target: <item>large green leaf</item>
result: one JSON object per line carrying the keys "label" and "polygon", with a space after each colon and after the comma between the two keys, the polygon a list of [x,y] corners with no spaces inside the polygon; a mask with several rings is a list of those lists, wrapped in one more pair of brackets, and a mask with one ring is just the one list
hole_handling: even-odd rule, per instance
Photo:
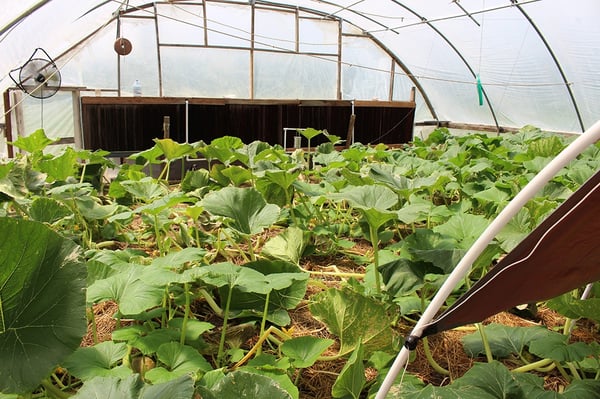
{"label": "large green leaf", "polygon": [[600,298],[592,298],[581,300],[573,297],[572,293],[566,293],[547,302],[548,307],[555,310],[561,314],[572,319],[585,318],[600,322]]}
{"label": "large green leaf", "polygon": [[345,355],[351,352],[362,342],[366,354],[378,350],[382,351],[394,348],[394,334],[391,328],[392,318],[387,315],[383,306],[378,301],[361,295],[348,289],[329,289],[318,294],[313,297],[314,302],[310,306],[311,312],[316,319],[324,323],[330,332],[340,338],[340,354]]}
{"label": "large green leaf", "polygon": [[256,182],[256,187],[264,196],[267,201],[282,206],[289,205],[292,199],[294,190],[293,185],[300,173],[300,169],[293,172],[280,170],[276,171],[269,171],[267,170],[262,178],[258,178]]}
{"label": "large green leaf", "polygon": [[73,149],[68,146],[61,155],[48,159],[41,160],[39,164],[40,170],[48,174],[48,176],[54,180],[60,181],[64,181],[69,177],[73,176],[77,165],[76,161],[77,159],[77,155]]}
{"label": "large green leaf", "polygon": [[229,179],[233,184],[233,185],[238,187],[251,180],[255,177],[254,176],[250,169],[240,166],[236,165],[232,165],[221,170],[221,174]]}
{"label": "large green leaf", "polygon": [[[236,283],[230,305],[231,317],[262,316],[267,298],[267,292],[269,302],[267,310],[267,319],[278,325],[288,325],[290,320],[287,310],[295,308],[305,295],[308,283],[309,274],[304,272],[296,265],[282,261],[259,260],[254,262],[247,263],[237,269],[249,277],[242,277],[243,283]],[[223,287],[219,289],[220,297],[227,297],[229,287]],[[249,276],[257,276],[255,280]]]}
{"label": "large green leaf", "polygon": [[55,141],[47,137],[43,129],[39,129],[34,132],[28,136],[24,137],[20,137],[11,144],[14,146],[30,153],[41,151],[51,144]]}
{"label": "large green leaf", "polygon": [[528,399],[523,393],[521,386],[515,377],[511,375],[508,369],[498,362],[490,363],[477,363],[462,377],[456,380],[451,385],[440,387],[436,387],[432,385],[428,385],[423,389],[415,389],[410,392],[405,393],[400,390],[400,394],[392,395],[393,398],[420,399],[432,398],[441,399]]}
{"label": "large green leaf", "polygon": [[226,165],[235,160],[237,156],[243,155],[234,151],[243,147],[243,143],[240,138],[231,136],[224,136],[212,140],[210,144],[200,148],[199,151],[205,155],[209,160],[216,159]]}
{"label": "large green leaf", "polygon": [[455,239],[460,246],[461,249],[468,249],[480,236],[490,223],[491,222],[481,215],[475,215],[464,213],[460,213],[453,216],[445,223],[433,228],[434,232],[440,233]]}
{"label": "large green leaf", "polygon": [[290,227],[280,234],[269,239],[264,245],[262,251],[262,255],[272,259],[277,259],[293,263],[298,264],[303,253],[308,243],[307,237],[307,233],[303,230],[297,227]]}
{"label": "large green leaf", "polygon": [[414,293],[416,290],[421,288],[425,282],[425,276],[429,273],[434,273],[441,274],[441,270],[427,262],[409,260],[409,259],[400,258],[382,265],[378,269],[382,276],[386,291],[391,295],[395,297],[399,297]]}
{"label": "large green leaf", "polygon": [[164,256],[153,259],[152,264],[153,267],[169,269],[178,270],[187,265],[197,264],[202,262],[207,252],[204,248],[189,247],[178,251],[174,251]]}
{"label": "large green leaf", "polygon": [[366,186],[353,186],[346,189],[339,193],[334,193],[330,194],[330,198],[338,201],[345,200],[352,206],[364,209],[376,209],[380,211],[384,211],[388,210],[398,202],[398,197],[396,193],[386,186],[380,185],[370,185]]}
{"label": "large green leaf", "polygon": [[581,361],[587,357],[592,355],[599,356],[598,347],[581,342],[577,342],[569,344],[567,341],[568,337],[560,333],[552,332],[551,334],[531,342],[529,349],[530,352],[542,358],[548,358],[556,361],[567,362]]}
{"label": "large green leaf", "polygon": [[323,131],[312,128],[306,128],[304,129],[297,129],[297,132],[304,136],[305,137],[309,140],[323,133]]}
{"label": "large green leaf", "polygon": [[121,186],[129,193],[135,197],[143,201],[148,202],[155,199],[159,198],[167,194],[167,189],[162,185],[158,183],[150,177],[146,177],[138,181],[134,180],[128,180],[120,182]]}
{"label": "large green leaf", "polygon": [[[262,359],[263,358],[269,356],[264,354],[254,358],[250,361],[248,366],[241,367],[238,370],[267,377],[273,380],[280,388],[284,390],[294,399],[299,399],[299,392],[298,388],[290,379],[290,377],[287,372],[287,368],[289,368],[289,364],[284,357],[279,361],[269,362],[265,364],[260,364]],[[288,367],[285,369],[280,368],[279,364],[287,365]]]}
{"label": "large green leaf", "polygon": [[123,343],[116,343],[112,341],[105,341],[90,347],[80,347],[61,364],[66,367],[70,374],[84,381],[101,376],[110,376],[124,378],[133,373],[130,368],[121,366],[118,368],[117,363],[123,359],[128,354],[127,345]]}
{"label": "large green leaf", "polygon": [[447,274],[451,272],[464,255],[465,251],[458,248],[456,240],[444,234],[438,233],[428,229],[419,229],[404,239],[403,248],[412,256],[413,260],[431,263],[442,271]]}
{"label": "large green leaf", "polygon": [[129,159],[135,160],[136,164],[142,165],[146,163],[157,164],[162,162],[162,156],[164,155],[162,150],[159,146],[155,144],[154,146],[146,150],[139,152],[133,154],[129,156]]}
{"label": "large green leaf", "polygon": [[118,204],[112,204],[102,205],[92,196],[84,196],[82,197],[75,198],[75,203],[78,208],[80,213],[88,220],[102,220],[106,219],[110,216],[115,213],[118,208]]}
{"label": "large green leaf", "polygon": [[172,399],[192,399],[194,392],[194,380],[188,376],[183,376],[178,379],[160,384],[152,385],[145,384],[138,373],[125,379],[120,379],[116,377],[97,377],[86,382],[80,390],[71,398],[78,399],[163,399],[167,398]]}
{"label": "large green leaf", "polygon": [[431,201],[419,199],[411,200],[411,203],[404,206],[399,210],[397,212],[397,218],[402,222],[408,224],[427,221],[434,222],[440,222],[449,218],[454,213],[443,205],[435,206]]}
{"label": "large green leaf", "polygon": [[[372,208],[366,209],[358,208],[363,216],[363,218],[367,223],[375,232],[382,226],[387,222],[396,219],[396,213],[389,211],[382,211],[378,209]],[[377,239],[377,237],[369,237],[372,239],[370,240]]]}
{"label": "large green leaf", "polygon": [[204,283],[218,287],[238,288],[240,291],[245,292],[265,294],[272,290],[265,278],[264,274],[250,268],[240,266],[227,262],[221,262],[200,268],[202,273],[198,276]]}
{"label": "large green leaf", "polygon": [[184,192],[189,192],[200,188],[207,187],[210,181],[209,176],[209,172],[205,169],[200,169],[194,170],[187,171],[184,178],[181,183],[181,187]]}
{"label": "large green leaf", "polygon": [[497,235],[501,247],[504,251],[509,252],[517,246],[532,230],[536,226],[532,226],[532,219],[529,210],[526,208],[522,208]]}
{"label": "large green leaf", "polygon": [[72,215],[72,211],[64,204],[54,199],[46,197],[36,197],[33,201],[29,210],[30,217],[34,220],[41,222],[52,223],[68,216]]}
{"label": "large green leaf", "polygon": [[79,261],[79,253],[76,244],[62,237],[40,223],[16,219],[0,218],[0,359],[0,391],[7,393],[20,393],[32,390],[62,361],[78,347],[86,330],[85,301],[86,269]]}
{"label": "large green leaf", "polygon": [[506,367],[499,362],[494,361],[490,363],[477,363],[462,377],[458,381],[460,387],[469,386],[475,386],[479,388],[484,392],[494,398],[503,398],[520,397],[522,392],[519,384]]}
{"label": "large green leaf", "polygon": [[161,139],[155,138],[153,141],[155,142],[157,147],[161,149],[166,159],[170,161],[191,155],[195,152],[193,146],[187,143],[178,143],[169,138]]}
{"label": "large green leaf", "polygon": [[129,264],[121,271],[105,279],[97,280],[88,287],[87,296],[88,303],[97,303],[108,300],[114,300],[118,303],[120,312],[124,315],[136,315],[146,310],[160,305],[163,297],[163,289],[158,286],[150,284],[141,278],[145,273],[148,267],[134,264]]}
{"label": "large green leaf", "polygon": [[197,380],[205,372],[212,370],[211,366],[205,358],[201,355],[192,347],[175,342],[170,342],[162,344],[158,349],[157,352],[158,361],[165,367],[160,366],[147,371],[145,375],[148,380],[154,383],[160,383],[170,381],[178,378],[184,375],[189,375],[193,377]]}
{"label": "large green leaf", "polygon": [[[387,396],[391,399],[467,399],[494,399],[505,398],[491,395],[484,391],[480,388],[475,386],[463,386],[459,387],[452,385],[439,387],[432,385],[428,385],[424,388],[419,389],[411,387],[404,389],[400,386],[394,387],[390,390],[392,395]],[[525,398],[514,397],[514,399],[527,399]]]}
{"label": "large green leaf", "polygon": [[280,399],[292,399],[292,396],[275,381],[269,377],[245,371],[239,370],[228,374],[209,389],[202,386],[198,387],[203,399],[255,399],[259,398]]}
{"label": "large green leaf", "polygon": [[263,197],[256,189],[251,188],[226,187],[218,191],[214,191],[208,194],[202,201],[202,205],[206,210],[214,215],[222,216],[230,219],[230,226],[244,234],[254,234],[258,233],[274,224],[278,220],[280,209],[277,205],[271,204],[267,204]]}
{"label": "large green leaf", "polygon": [[[544,338],[553,333],[543,326],[519,327],[507,326],[495,323],[484,326],[484,332],[487,338],[492,352],[494,356],[502,358],[512,354],[521,354],[524,348],[529,345],[532,341]],[[473,356],[485,353],[481,336],[479,331],[465,336],[462,340],[466,352]]]}
{"label": "large green leaf", "polygon": [[280,347],[283,354],[289,358],[293,366],[297,368],[304,368],[312,366],[326,349],[334,343],[334,340],[310,336],[301,336],[285,341]]}
{"label": "large green leaf", "polygon": [[596,399],[600,390],[600,381],[594,380],[576,380],[568,386],[562,394],[557,392],[544,390],[542,378],[531,374],[511,374],[507,368],[497,361],[490,363],[476,363],[466,374],[449,385],[441,387],[429,385],[423,389],[416,386],[395,386],[391,388],[389,397],[393,398],[414,399],[428,399],[432,398],[445,399],[580,399]]}
{"label": "large green leaf", "polygon": [[360,343],[349,358],[332,387],[332,398],[347,398],[358,399],[366,382],[364,365],[363,364],[363,347]]}

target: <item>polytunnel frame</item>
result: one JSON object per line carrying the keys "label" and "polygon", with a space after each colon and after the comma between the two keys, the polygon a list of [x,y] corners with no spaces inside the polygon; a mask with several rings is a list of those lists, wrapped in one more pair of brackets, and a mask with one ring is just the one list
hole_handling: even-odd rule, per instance
{"label": "polytunnel frame", "polygon": [[[466,59],[458,49],[444,34],[429,21],[423,16],[397,0],[390,0],[394,3],[403,8],[414,15],[427,25],[430,28],[445,41],[448,45],[456,54],[465,65],[468,70],[471,74],[473,78],[478,77],[474,70],[471,66]],[[501,130],[497,119],[496,114],[487,94],[486,90],[482,87],[481,89],[484,96],[492,117],[495,125],[498,132]],[[472,16],[465,12],[465,16],[468,16],[472,18]]]}
{"label": "polytunnel frame", "polygon": [[[520,3],[519,0],[510,0],[511,3],[501,8],[515,7],[523,16],[532,27],[550,56],[561,77],[567,91],[581,130],[583,132],[585,128],[579,107],[570,84],[557,56],[542,32],[522,6],[521,5],[539,1],[541,0],[530,0]],[[450,0],[459,7],[464,14],[453,17],[446,17],[439,19],[429,20],[412,9],[399,0],[390,0],[390,1],[416,16],[421,22],[418,24],[425,24],[444,40],[460,59],[474,78],[478,77],[477,76],[470,64],[450,39],[443,34],[433,23],[437,21],[466,16],[476,23],[473,15],[493,11],[498,8],[473,12],[469,12],[456,0]],[[397,55],[386,47],[382,42],[377,39],[369,32],[364,32],[389,54],[401,67],[406,74],[419,90],[428,108],[436,122],[440,122],[436,112],[427,95],[424,88],[418,83],[418,77],[411,74],[409,69],[402,63]],[[403,26],[391,27],[374,20],[351,8],[351,6],[342,6],[334,2],[326,1],[321,1],[327,4],[340,7],[340,10],[326,15],[333,15],[342,10],[348,11],[354,13],[383,27],[385,29],[397,33],[397,29]],[[482,87],[482,91],[498,132],[505,130],[497,121],[496,113],[484,87]],[[347,21],[349,23],[356,26],[353,22]]]}
{"label": "polytunnel frame", "polygon": [[[519,11],[532,27],[548,52],[554,63],[569,94],[570,99],[578,120],[579,126],[583,132],[585,128],[576,99],[563,69],[557,57],[549,43],[539,28],[517,0],[510,0],[512,6],[516,7]],[[413,10],[398,0],[390,0],[414,15],[418,18],[444,40],[457,55],[465,65],[475,79],[477,75],[469,63],[454,44],[438,29],[433,24],[433,22]],[[501,131],[493,106],[488,97],[485,87],[482,87],[482,92],[485,98],[495,123],[497,130]],[[476,23],[472,16],[482,12],[489,12],[485,10],[469,13],[455,0],[451,1],[456,3],[463,12],[468,17]]]}
{"label": "polytunnel frame", "polygon": [[[215,0],[204,0],[197,4],[205,7],[207,1],[218,3],[250,6],[253,14],[257,6],[261,7],[295,11],[297,19],[300,11],[339,23],[340,31],[338,38],[338,47],[342,47],[342,35],[341,28],[343,22],[360,29],[363,33],[359,36],[367,38],[388,55],[392,61],[390,84],[390,101],[393,93],[393,83],[395,74],[394,63],[398,65],[420,93],[426,106],[433,117],[437,120],[437,114],[427,93],[417,78],[403,62],[383,43],[372,35],[366,32],[354,23],[333,13],[329,13],[309,7],[291,5],[278,2],[255,0],[246,4]],[[146,18],[155,20],[155,25],[158,30],[156,2],[150,2],[124,9],[123,4],[114,12],[112,16],[96,29],[79,40],[56,57],[55,60],[61,60],[76,48],[113,22],[117,23],[117,36],[119,35],[121,18]],[[37,10],[47,4],[51,0],[41,0],[17,17],[2,29],[2,33],[10,29]],[[341,58],[342,52],[340,48],[336,54],[331,54],[337,58],[338,79],[336,93],[336,98],[341,100],[341,68],[344,64]],[[159,92],[162,96],[162,72],[160,50],[162,44],[157,39],[157,62],[159,85]],[[344,8],[384,28],[389,29],[385,25],[350,8]],[[120,56],[117,62],[117,93],[121,90]],[[148,17],[127,14],[146,9],[154,9]],[[256,51],[254,35],[252,32],[250,42],[247,48],[251,55]],[[250,99],[254,98],[253,82],[254,78],[251,73],[250,84]],[[219,46],[212,46],[208,44],[204,47],[238,49],[237,47]],[[88,11],[88,13],[110,2],[110,0],[101,3]],[[298,51],[277,50],[289,54],[305,54]],[[341,7],[338,3],[327,1],[322,2],[335,7]],[[199,26],[205,30],[205,43],[207,31],[211,29],[205,25]],[[320,58],[323,54],[311,55]],[[354,36],[349,33],[344,36]],[[257,51],[269,51],[263,49]],[[252,60],[251,69],[254,65]]]}
{"label": "polytunnel frame", "polygon": [[570,84],[562,67],[556,55],[552,49],[550,45],[541,31],[530,16],[526,13],[522,6],[518,2],[518,0],[511,0],[511,2],[523,15],[526,18],[537,34],[549,53],[559,72],[568,92],[582,132],[585,131],[585,127],[582,118],[579,108]]}
{"label": "polytunnel frame", "polygon": [[[321,3],[340,8],[336,12],[330,13],[303,6],[296,6],[279,2],[269,1],[253,0],[248,2],[254,11],[256,5],[293,9],[299,10],[333,20],[345,22],[360,29],[359,25],[335,14],[341,11],[348,11],[372,22],[387,30],[397,33],[396,29],[403,27],[390,27],[352,8],[355,3],[348,6],[344,6],[335,2],[325,0]],[[540,0],[532,0],[521,2],[517,0],[509,0],[511,3],[501,8],[514,7],[519,11],[534,30],[551,58],[560,75],[567,91],[581,130],[586,130],[578,104],[570,84],[558,58],[542,32],[530,16],[521,5]],[[370,39],[396,62],[406,75],[413,83],[421,95],[426,106],[436,122],[440,123],[437,113],[424,87],[420,84],[418,76],[414,75],[397,54],[389,49],[384,43],[369,32],[361,29],[364,36]],[[442,19],[435,19],[429,20],[412,9],[399,0],[389,0],[403,8],[420,19],[421,23],[425,24],[444,40],[460,59],[473,77],[477,76],[469,63],[450,39],[434,26],[434,22]],[[140,6],[133,7],[129,10],[121,11],[124,2],[112,18],[92,33],[76,43],[56,58],[59,59],[103,28],[123,14],[142,8],[154,7],[154,18],[156,18],[156,1]],[[50,0],[41,0],[26,10],[0,30],[0,35],[9,30],[29,15],[50,2]],[[475,11],[470,13],[458,4],[456,0],[451,0],[457,4],[464,14],[442,18],[447,19],[467,16],[473,20],[473,15],[493,11],[494,9]],[[495,126],[498,132],[505,130],[499,126],[494,108],[483,86],[482,93],[484,95],[494,121]],[[338,56],[338,70],[344,64]],[[96,8],[106,4],[111,0],[100,2]],[[251,52],[255,50],[252,43],[248,48]],[[392,77],[391,84],[393,84],[394,69],[392,65]],[[158,66],[160,73],[160,48]],[[253,89],[250,94],[250,98],[254,97]],[[336,96],[340,97],[340,89]],[[340,87],[340,82],[338,82],[338,90]],[[203,6],[207,1],[202,1]],[[159,42],[156,47],[160,47]]]}

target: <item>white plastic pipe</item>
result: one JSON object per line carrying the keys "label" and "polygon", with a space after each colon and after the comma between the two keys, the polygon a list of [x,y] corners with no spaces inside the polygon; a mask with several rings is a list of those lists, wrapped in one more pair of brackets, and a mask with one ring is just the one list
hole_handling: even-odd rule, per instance
{"label": "white plastic pipe", "polygon": [[[490,224],[467,252],[438,291],[411,332],[412,336],[421,337],[423,329],[432,320],[453,290],[466,275],[470,269],[473,263],[498,233],[538,191],[564,167],[588,147],[600,139],[600,121],[597,121],[551,161],[515,196]],[[374,399],[384,399],[397,376],[404,367],[408,360],[409,350],[403,345]]]}

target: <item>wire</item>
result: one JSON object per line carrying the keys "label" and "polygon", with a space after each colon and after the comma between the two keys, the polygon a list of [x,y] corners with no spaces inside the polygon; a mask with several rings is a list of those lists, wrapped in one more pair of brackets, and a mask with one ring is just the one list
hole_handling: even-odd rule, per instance
{"label": "wire", "polygon": [[[444,21],[454,19],[463,18],[470,15],[462,14],[437,18],[420,20],[416,22],[404,25],[393,27],[388,27],[385,29],[378,29],[374,30],[366,31],[366,33],[374,33],[383,32],[391,30],[397,30],[430,23]],[[502,6],[494,7],[477,11],[469,12],[471,17],[478,14],[483,14],[508,8],[514,7],[511,1],[511,4]],[[528,0],[519,2],[519,5],[524,5],[541,1],[542,0]]]}
{"label": "wire", "polygon": [[405,121],[407,117],[414,113],[414,107],[410,112],[406,113],[406,115],[398,122],[385,133],[376,138],[368,143],[368,144],[372,144],[374,142],[378,141],[392,133],[397,127]]}

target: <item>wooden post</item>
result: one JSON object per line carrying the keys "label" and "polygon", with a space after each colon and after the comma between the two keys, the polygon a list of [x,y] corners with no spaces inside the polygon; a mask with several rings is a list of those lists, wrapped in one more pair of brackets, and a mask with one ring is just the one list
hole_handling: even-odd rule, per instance
{"label": "wooden post", "polygon": [[347,133],[346,143],[345,144],[345,148],[349,148],[350,145],[353,144],[353,138],[354,128],[356,117],[357,116],[353,113],[350,117]]}
{"label": "wooden post", "polygon": [[7,89],[3,94],[4,105],[5,123],[5,135],[7,143],[7,150],[9,159],[14,157],[13,146],[8,143],[13,141],[12,136],[12,123],[10,103],[10,97],[9,92]]}
{"label": "wooden post", "polygon": [[170,116],[163,116],[163,139],[170,138]]}
{"label": "wooden post", "polygon": [[75,89],[72,93],[72,103],[73,117],[74,135],[73,140],[74,138],[74,144],[76,149],[83,149],[84,144],[83,142],[83,138],[81,126],[80,98],[80,91]]}

